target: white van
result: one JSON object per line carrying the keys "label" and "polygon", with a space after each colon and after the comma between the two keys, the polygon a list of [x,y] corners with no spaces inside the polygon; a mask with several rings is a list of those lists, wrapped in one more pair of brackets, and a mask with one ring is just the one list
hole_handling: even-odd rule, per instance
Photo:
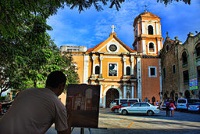
{"label": "white van", "polygon": [[177,105],[176,106],[177,110],[188,110],[188,104],[189,104],[199,101],[199,99],[191,99],[183,98],[179,98],[177,101]]}

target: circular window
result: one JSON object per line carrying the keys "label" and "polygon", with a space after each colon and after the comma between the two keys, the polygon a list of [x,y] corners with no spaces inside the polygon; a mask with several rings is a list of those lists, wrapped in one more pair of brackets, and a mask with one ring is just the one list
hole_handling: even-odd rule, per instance
{"label": "circular window", "polygon": [[117,46],[115,44],[111,44],[109,47],[109,49],[111,52],[115,52],[117,50]]}

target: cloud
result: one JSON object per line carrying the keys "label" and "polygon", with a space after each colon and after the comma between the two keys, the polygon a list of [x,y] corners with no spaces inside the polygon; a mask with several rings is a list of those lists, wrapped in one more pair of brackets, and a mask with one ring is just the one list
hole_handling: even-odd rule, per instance
{"label": "cloud", "polygon": [[64,44],[72,44],[90,47],[93,47],[108,38],[108,37],[111,32],[111,25],[115,25],[116,29],[115,30],[119,39],[132,48],[132,44],[134,39],[133,30],[133,22],[136,17],[145,10],[145,5],[147,5],[146,9],[161,18],[162,28],[162,34],[165,39],[167,31],[172,39],[177,35],[181,41],[185,41],[189,32],[200,31],[200,11],[199,13],[200,5],[200,0],[192,0],[192,5],[187,5],[183,2],[174,2],[166,6],[162,3],[159,3],[155,0],[126,0],[121,6],[120,12],[114,8],[110,9],[108,5],[103,7],[104,9],[103,11],[97,12],[94,7],[79,13],[77,9],[71,10],[67,7],[62,10],[60,9],[58,13],[48,19],[48,24],[53,27],[53,31],[49,31],[49,33],[54,40],[57,45],[60,46]]}

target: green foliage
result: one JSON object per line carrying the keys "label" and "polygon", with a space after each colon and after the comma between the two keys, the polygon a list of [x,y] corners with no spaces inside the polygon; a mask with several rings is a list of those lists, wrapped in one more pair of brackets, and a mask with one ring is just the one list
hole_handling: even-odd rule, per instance
{"label": "green foliage", "polygon": [[175,1],[177,2],[181,1],[185,3],[186,4],[191,4],[191,0],[157,0],[157,2],[160,2],[165,4],[166,5],[171,3]]}
{"label": "green foliage", "polygon": [[[120,7],[120,3],[124,2],[125,0],[74,0],[47,0],[49,1],[43,0],[32,1],[28,0],[0,0],[0,13],[1,11],[0,18],[0,31],[4,37],[8,37],[19,36],[19,32],[17,28],[20,27],[24,27],[23,24],[27,22],[25,21],[33,15],[36,16],[40,16],[45,20],[50,16],[56,14],[57,10],[60,8],[64,8],[65,4],[66,5],[72,9],[77,8],[80,12],[93,6],[99,11],[103,9],[101,5],[105,5],[109,2],[111,2],[111,6],[112,8],[114,4],[118,10]],[[36,26],[36,30],[37,32],[45,30],[43,29],[37,29],[39,25],[34,25]]]}
{"label": "green foliage", "polygon": [[[44,87],[45,81],[47,76],[51,71],[58,70],[64,70],[66,73],[71,72],[75,73],[75,70],[69,70],[74,68],[69,67],[71,62],[71,58],[61,56],[59,49],[57,47],[46,32],[46,31],[52,28],[46,24],[46,20],[39,15],[37,16],[32,15],[26,21],[23,25],[23,27],[17,27],[17,30],[20,36],[11,37],[5,37],[0,33],[0,66],[0,76],[1,80],[0,85],[1,89],[0,90],[0,94],[10,88],[19,89],[23,90],[24,89],[32,87]],[[77,82],[78,78],[74,78],[78,75],[69,75],[73,78],[68,77],[68,81],[73,82]],[[72,80],[75,79],[76,81]]]}

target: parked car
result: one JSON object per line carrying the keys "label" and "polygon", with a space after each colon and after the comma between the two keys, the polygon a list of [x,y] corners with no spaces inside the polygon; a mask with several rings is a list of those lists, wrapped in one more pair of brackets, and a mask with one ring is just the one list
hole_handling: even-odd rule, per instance
{"label": "parked car", "polygon": [[111,109],[112,112],[118,113],[118,112],[120,108],[129,106],[134,103],[124,103],[122,104],[113,106]]}
{"label": "parked car", "polygon": [[196,102],[194,103],[190,103],[188,106],[188,111],[196,112],[200,112],[200,102]]}
{"label": "parked car", "polygon": [[196,102],[200,102],[200,100],[198,99],[190,99],[184,98],[180,98],[177,100],[176,109],[179,110],[188,110],[189,103],[190,104],[192,104]]}
{"label": "parked car", "polygon": [[158,114],[160,111],[159,106],[155,106],[147,102],[138,102],[128,107],[123,107],[119,109],[119,113],[124,115],[134,113],[142,114],[146,114],[150,116],[156,114]]}
{"label": "parked car", "polygon": [[110,104],[110,108],[112,108],[114,106],[126,103],[131,103],[140,102],[140,99],[138,98],[128,98],[126,99],[114,99]]}

